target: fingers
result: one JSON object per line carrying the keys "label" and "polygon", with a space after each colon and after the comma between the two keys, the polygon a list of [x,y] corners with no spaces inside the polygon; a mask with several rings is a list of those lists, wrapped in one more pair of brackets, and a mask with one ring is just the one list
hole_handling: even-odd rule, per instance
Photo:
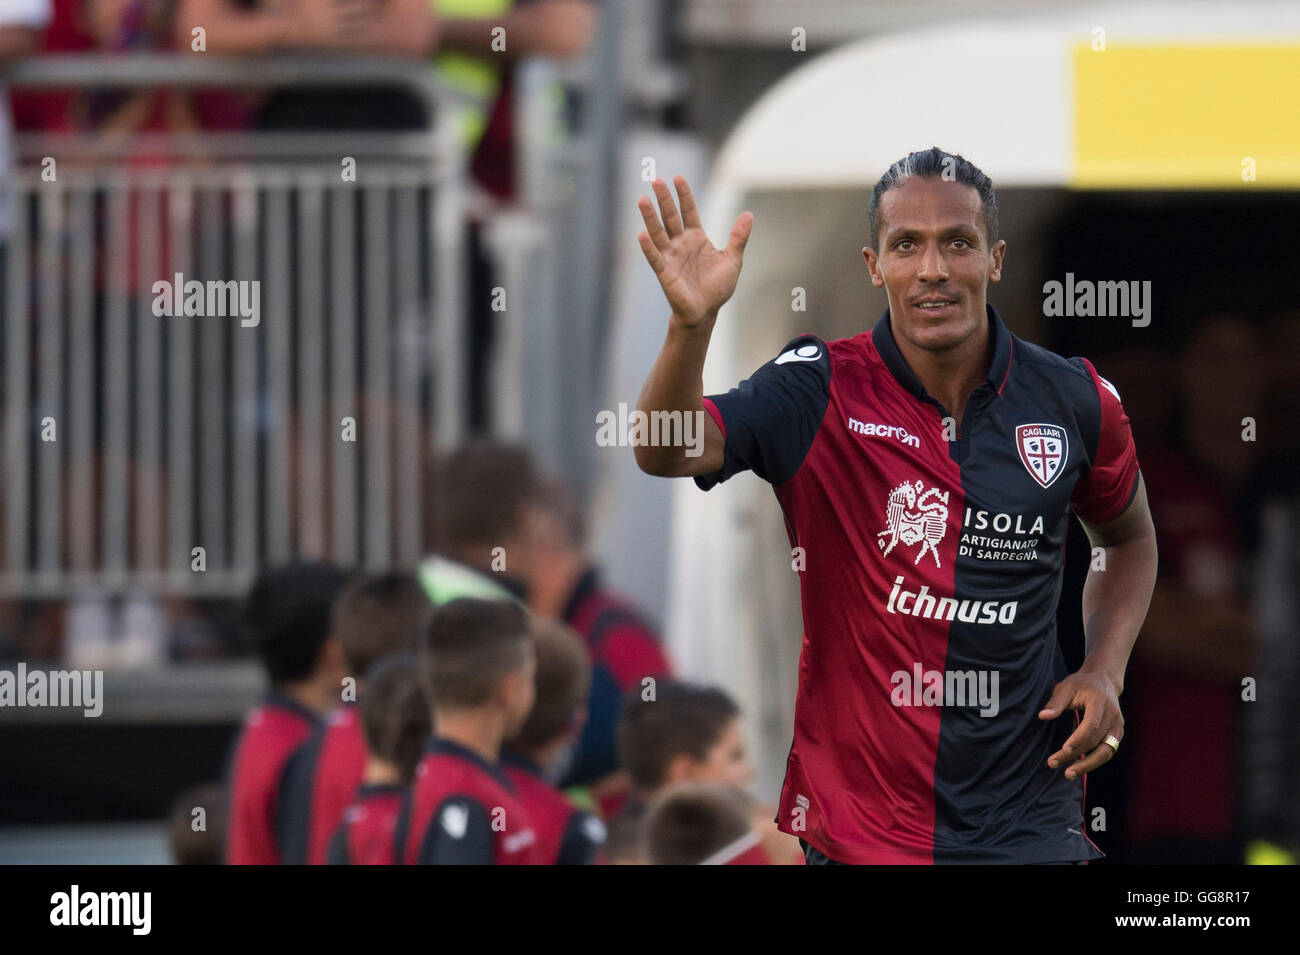
{"label": "fingers", "polygon": [[645,223],[648,236],[655,248],[661,252],[667,251],[671,246],[671,242],[655,211],[654,206],[649,198],[643,196],[638,199],[638,207]]}
{"label": "fingers", "polygon": [[[1065,774],[1067,778],[1074,779],[1101,766],[1113,759],[1116,754],[1116,750],[1106,743],[1103,735],[1103,741],[1089,752],[1086,757],[1080,760],[1066,770]],[[1118,738],[1122,738],[1122,728],[1112,727],[1110,733]]]}
{"label": "fingers", "polygon": [[670,190],[662,179],[656,178],[652,182],[652,188],[657,198],[665,229],[669,238],[675,237],[683,232],[683,224]]}
{"label": "fingers", "polygon": [[703,228],[693,194],[686,180],[682,175],[674,176],[674,182],[677,192],[683,221],[686,228]]}
{"label": "fingers", "polygon": [[1053,719],[1060,715],[1069,704],[1074,692],[1072,683],[1067,680],[1056,684],[1047,704],[1038,714],[1040,719]]}
{"label": "fingers", "polygon": [[1102,741],[1103,716],[1106,700],[1095,693],[1080,693],[1084,707],[1084,714],[1079,724],[1059,751],[1048,759],[1048,765],[1054,768],[1072,763],[1082,754],[1089,753]]}
{"label": "fingers", "polygon": [[639,245],[652,269],[657,274],[663,270],[665,264],[662,255],[646,231],[642,231],[637,236]]}
{"label": "fingers", "polygon": [[739,270],[743,262],[743,254],[752,230],[753,220],[753,213],[743,212],[738,218],[731,232],[725,254],[732,260]]}

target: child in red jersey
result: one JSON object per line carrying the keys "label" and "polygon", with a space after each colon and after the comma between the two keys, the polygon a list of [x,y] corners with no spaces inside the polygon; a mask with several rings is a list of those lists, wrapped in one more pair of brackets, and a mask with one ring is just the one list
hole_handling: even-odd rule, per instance
{"label": "child in red jersey", "polygon": [[433,608],[418,580],[408,573],[389,573],[355,580],[339,595],[332,610],[331,635],[341,646],[349,676],[340,686],[342,703],[330,713],[324,726],[294,754],[285,776],[286,823],[284,856],[287,863],[325,864],[330,839],[362,782],[367,753],[358,701],[363,701],[366,690],[365,675],[378,660],[400,651],[412,651],[428,626]]}
{"label": "child in red jersey", "polygon": [[[645,822],[649,803],[670,785],[691,781],[719,783],[743,789],[751,782],[755,771],[746,751],[739,707],[722,689],[661,678],[650,690],[638,690],[626,696],[618,733],[619,758],[631,777],[632,789],[626,804],[611,823],[610,861],[617,863],[647,863]],[[775,809],[755,805],[750,811],[751,827],[758,832],[772,861],[782,864],[800,864],[803,857],[796,840],[778,831],[772,819]]]}
{"label": "child in red jersey", "polygon": [[648,862],[653,865],[768,865],[772,862],[764,851],[762,835],[752,826],[750,800],[742,791],[726,784],[706,782],[686,782],[667,787],[652,800],[646,812],[645,834]]}
{"label": "child in red jersey", "polygon": [[351,804],[345,809],[326,853],[329,864],[379,865],[396,863],[396,830],[407,792],[431,729],[429,708],[422,689],[414,654],[402,653],[384,658],[366,673],[366,694],[359,705],[368,754],[361,783]]}
{"label": "child in red jersey", "polygon": [[438,607],[420,651],[420,668],[425,690],[432,702],[435,732],[418,767],[409,802],[399,834],[403,862],[410,864],[545,864],[533,824],[513,783],[499,765],[500,745],[522,727],[533,705],[536,660],[526,611],[514,602],[457,599]]}
{"label": "child in red jersey", "polygon": [[533,638],[536,657],[536,698],[528,718],[521,730],[504,748],[501,761],[533,821],[543,857],[550,864],[593,864],[605,837],[604,825],[597,817],[574,806],[554,784],[564,774],[583,727],[591,678],[591,665],[583,642],[575,632],[558,622],[534,618]]}
{"label": "child in red jersey", "polygon": [[243,611],[244,625],[271,680],[271,689],[265,701],[249,713],[234,748],[229,774],[226,861],[232,864],[281,864],[285,822],[280,794],[285,767],[293,750],[311,735],[323,715],[334,705],[345,670],[339,642],[329,639],[330,606],[347,581],[347,573],[332,565],[320,563],[289,565],[264,571],[253,583]]}

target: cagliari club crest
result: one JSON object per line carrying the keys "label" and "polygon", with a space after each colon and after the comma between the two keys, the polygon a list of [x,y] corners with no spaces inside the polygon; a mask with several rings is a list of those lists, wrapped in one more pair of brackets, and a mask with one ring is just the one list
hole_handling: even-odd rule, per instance
{"label": "cagliari club crest", "polygon": [[937,488],[924,489],[922,481],[918,480],[911,483],[903,482],[891,492],[886,509],[887,530],[878,533],[878,544],[883,550],[882,556],[887,556],[899,542],[908,546],[921,545],[913,563],[918,565],[928,548],[937,567],[941,565],[937,545],[943,538],[947,527],[949,491],[940,492]]}
{"label": "cagliari club crest", "polygon": [[1049,487],[1060,474],[1068,455],[1068,438],[1065,429],[1056,425],[1039,423],[1035,424],[1023,424],[1016,427],[1016,444],[1020,459],[1036,482],[1043,488]]}

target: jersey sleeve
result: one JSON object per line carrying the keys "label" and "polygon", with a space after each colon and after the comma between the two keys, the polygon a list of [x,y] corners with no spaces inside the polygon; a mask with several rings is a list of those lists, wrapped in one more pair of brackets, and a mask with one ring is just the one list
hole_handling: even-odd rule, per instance
{"label": "jersey sleeve", "polygon": [[423,865],[491,865],[494,861],[494,845],[490,817],[486,808],[476,800],[467,796],[453,796],[443,801],[436,810],[426,831],[417,862]]}
{"label": "jersey sleeve", "polygon": [[588,865],[595,864],[599,852],[605,841],[606,835],[605,827],[601,820],[592,814],[581,810],[576,810],[569,817],[563,834],[556,865]]}
{"label": "jersey sleeve", "polygon": [[795,475],[810,449],[829,402],[831,365],[827,344],[815,335],[802,335],[790,341],[779,355],[727,393],[705,397],[705,409],[713,416],[724,436],[724,465],[719,471],[694,477],[696,485],[706,490],[742,471],[750,470],[773,485],[783,484]]}
{"label": "jersey sleeve", "polygon": [[1110,382],[1100,376],[1087,358],[1082,360],[1093,380],[1100,403],[1100,426],[1097,447],[1087,474],[1076,483],[1071,499],[1072,506],[1082,520],[1096,524],[1114,519],[1125,511],[1135,496],[1139,478],[1139,466],[1129,420],[1123,408],[1118,392]]}

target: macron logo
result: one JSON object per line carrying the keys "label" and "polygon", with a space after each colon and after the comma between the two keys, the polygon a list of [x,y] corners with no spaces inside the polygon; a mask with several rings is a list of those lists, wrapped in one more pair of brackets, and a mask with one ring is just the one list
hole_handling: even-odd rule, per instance
{"label": "macron logo", "polygon": [[862,422],[851,417],[846,421],[850,431],[870,436],[878,436],[896,439],[905,445],[913,447],[920,447],[919,438],[901,427]]}
{"label": "macron logo", "polygon": [[820,356],[821,352],[819,346],[815,344],[806,344],[799,347],[785,352],[775,359],[774,363],[779,365],[791,362],[802,361],[816,361]]}

